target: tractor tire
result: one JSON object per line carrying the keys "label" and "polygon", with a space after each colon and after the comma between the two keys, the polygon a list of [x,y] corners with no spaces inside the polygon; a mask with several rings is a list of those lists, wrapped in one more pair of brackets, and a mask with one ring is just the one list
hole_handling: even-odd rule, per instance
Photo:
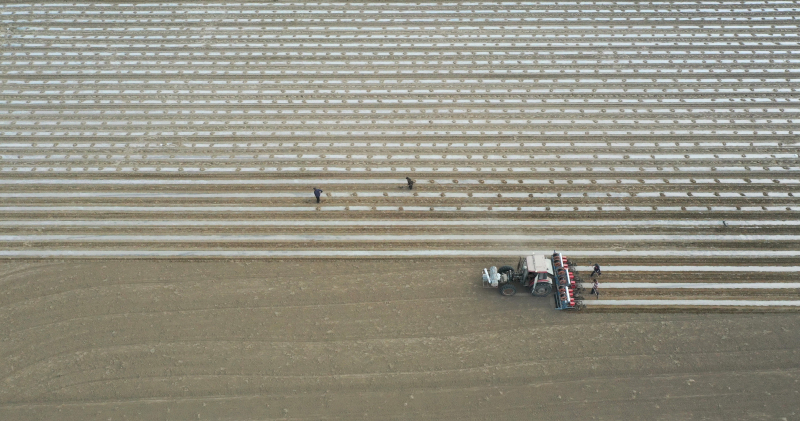
{"label": "tractor tire", "polygon": [[508,272],[514,272],[515,269],[513,267],[509,266],[503,266],[498,269],[498,273],[502,274]]}
{"label": "tractor tire", "polygon": [[513,285],[509,284],[503,284],[499,289],[500,294],[504,296],[512,296],[516,294],[516,289]]}
{"label": "tractor tire", "polygon": [[552,286],[549,284],[544,283],[540,283],[535,286],[532,290],[532,295],[540,297],[545,296],[546,296],[552,292]]}

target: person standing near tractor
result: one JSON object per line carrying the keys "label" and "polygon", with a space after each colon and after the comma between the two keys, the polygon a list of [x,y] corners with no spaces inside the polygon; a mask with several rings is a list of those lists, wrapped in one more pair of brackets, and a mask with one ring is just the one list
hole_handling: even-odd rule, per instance
{"label": "person standing near tractor", "polygon": [[316,203],[320,203],[320,197],[323,190],[320,189],[316,187],[314,187],[314,194],[316,198]]}

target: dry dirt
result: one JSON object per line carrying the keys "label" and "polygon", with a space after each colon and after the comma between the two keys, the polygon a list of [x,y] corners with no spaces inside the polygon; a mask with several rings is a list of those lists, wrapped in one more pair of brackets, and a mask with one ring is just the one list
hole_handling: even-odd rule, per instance
{"label": "dry dirt", "polygon": [[256,260],[230,261],[44,261],[3,263],[2,272],[0,420],[347,419],[796,419],[800,413],[799,315],[795,313],[566,313],[553,310],[552,299],[535,299],[522,294],[508,298],[480,287],[478,271],[497,259]]}

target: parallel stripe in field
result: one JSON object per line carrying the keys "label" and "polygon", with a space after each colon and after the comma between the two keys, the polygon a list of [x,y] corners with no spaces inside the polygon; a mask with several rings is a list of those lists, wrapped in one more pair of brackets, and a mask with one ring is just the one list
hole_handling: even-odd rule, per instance
{"label": "parallel stripe in field", "polygon": [[[517,258],[522,255],[531,254],[532,250],[441,250],[431,249],[386,251],[370,250],[66,250],[54,249],[52,250],[0,250],[0,258],[126,258],[308,258],[387,258],[410,257],[418,258],[437,257],[494,257]],[[769,250],[732,250],[728,251],[712,250],[653,250],[639,251],[635,250],[609,251],[563,251],[564,255],[584,257],[741,257],[747,258],[758,255],[764,257],[800,257],[800,250],[777,251]],[[547,251],[534,251],[533,253],[549,255],[553,250]],[[777,266],[763,266],[760,270],[767,271]],[[736,271],[734,266],[725,266],[726,271]],[[741,272],[752,272],[752,267],[747,267]],[[800,267],[788,267],[793,269],[788,271],[800,271]],[[610,266],[604,270],[613,270]]]}
{"label": "parallel stripe in field", "polygon": [[[697,104],[701,106],[714,106],[733,103],[749,104],[786,103],[791,104],[800,103],[800,99],[779,97],[765,98],[745,98],[732,95],[728,95],[724,98],[710,98],[706,96],[699,98],[666,98],[661,100],[630,98],[606,99],[593,98],[589,99],[557,98],[533,99],[465,99],[445,98],[437,100],[423,99],[385,99],[381,100],[369,99],[358,100],[354,99],[350,100],[339,99],[329,100],[330,104],[342,104],[348,106],[358,104],[415,105],[426,104],[471,105],[476,104],[494,106],[499,106],[512,104],[529,105],[541,104],[543,106],[562,105],[566,104],[571,105],[616,104],[620,105],[633,104]],[[79,99],[71,100],[56,100],[48,99],[10,100],[0,100],[0,104],[9,105],[92,105],[96,104],[159,105],[224,105],[229,104],[228,100],[158,99],[111,99],[83,100]],[[309,100],[305,102],[290,100],[244,100],[237,100],[237,104],[248,106],[261,106],[265,104],[287,104],[300,105],[307,104],[316,105],[320,103],[316,100]],[[559,135],[564,134],[563,132],[548,131],[547,134]],[[143,135],[153,132],[130,132],[134,135]],[[685,130],[680,130],[669,134],[684,134]],[[461,134],[479,134],[474,131]],[[98,132],[83,132],[87,135]],[[138,98],[147,98],[145,95]],[[204,131],[197,134],[208,133]]]}
{"label": "parallel stripe in field", "polygon": [[[276,160],[343,160],[347,159],[370,160],[405,160],[462,161],[467,160],[482,162],[489,160],[516,160],[528,162],[532,159],[545,160],[588,160],[594,162],[600,160],[620,160],[624,159],[637,160],[712,160],[719,161],[729,159],[737,160],[748,159],[798,159],[798,153],[751,153],[687,154],[607,154],[603,153],[593,154],[584,154],[570,153],[566,155],[528,154],[485,155],[439,154],[411,154],[407,155],[397,154],[384,154],[378,155],[333,153],[323,154],[266,154],[262,153],[256,157],[251,154],[235,154],[226,156],[190,155],[161,154],[149,153],[136,155],[112,154],[105,155],[102,159],[113,160],[136,160],[140,159],[155,160],[261,160],[267,159]],[[62,153],[53,155],[41,154],[34,155],[0,154],[0,159],[7,160],[57,160],[70,159],[79,160],[86,159],[79,155]]]}
{"label": "parallel stripe in field", "polygon": [[[706,192],[633,192],[629,193],[611,192],[572,193],[504,192],[488,192],[472,191],[468,193],[464,192],[387,192],[352,191],[330,193],[328,197],[345,198],[354,197],[387,198],[411,198],[415,197],[424,198],[557,198],[606,198],[653,197],[686,198],[690,197],[727,198],[755,197],[759,198],[770,197],[800,197],[800,192]],[[88,199],[111,198],[138,198],[179,199],[183,198],[194,199],[217,198],[235,199],[268,198],[309,198],[308,192],[233,193],[189,193],[167,192],[152,193],[144,192],[78,192],[72,193],[54,192],[16,193],[0,193],[0,198],[84,198]]]}
{"label": "parallel stripe in field", "polygon": [[622,235],[558,235],[538,234],[534,236],[509,234],[500,236],[494,234],[488,235],[477,234],[465,235],[452,234],[440,235],[398,235],[384,234],[374,235],[366,234],[362,235],[352,234],[341,235],[325,234],[298,234],[294,235],[276,234],[251,235],[241,234],[173,235],[120,235],[44,234],[42,235],[0,235],[0,241],[11,242],[46,242],[50,241],[89,242],[170,242],[228,241],[235,242],[243,241],[278,242],[337,241],[376,241],[380,242],[405,241],[559,241],[624,241],[628,242],[649,241],[665,242],[686,241],[767,241],[781,242],[786,241],[800,241],[800,235],[744,235],[740,234],[722,235],[650,235],[644,234]]}
{"label": "parallel stripe in field", "polygon": [[[95,226],[99,227],[150,226],[160,227],[183,226],[270,226],[280,227],[287,226],[298,227],[311,226],[315,227],[332,226],[336,227],[357,226],[384,226],[388,227],[407,226],[506,226],[536,228],[541,227],[587,226],[633,226],[637,227],[648,226],[703,226],[716,227],[723,226],[722,221],[716,220],[601,220],[595,221],[577,220],[573,221],[557,220],[394,220],[228,220],[207,219],[203,220],[131,220],[127,219],[113,220],[59,220],[50,218],[46,220],[0,220],[0,226]],[[786,220],[782,221],[772,220],[740,220],[738,221],[726,221],[727,226],[746,226],[750,227],[769,226],[800,226],[800,220]]]}
{"label": "parallel stripe in field", "polygon": [[[517,167],[484,167],[480,168],[458,167],[424,167],[412,166],[380,167],[336,167],[330,166],[298,167],[209,167],[199,166],[195,167],[177,166],[168,167],[154,166],[142,167],[134,166],[118,167],[114,165],[105,166],[94,163],[90,165],[76,163],[75,166],[52,167],[46,166],[20,166],[0,167],[0,172],[8,174],[45,174],[49,173],[84,174],[122,174],[126,175],[148,173],[177,175],[184,174],[241,174],[257,175],[299,172],[317,173],[322,172],[349,173],[363,175],[371,172],[380,173],[401,173],[408,174],[433,172],[443,174],[469,173],[474,177],[481,173],[491,177],[504,176],[508,178],[532,175],[530,173],[548,174],[540,169]],[[571,178],[568,171],[553,171],[548,173],[558,179],[544,179],[511,180],[510,183],[541,185],[554,184],[559,185],[620,184],[635,185],[658,184],[706,184],[717,185],[800,184],[800,178],[754,178],[748,180],[741,178],[663,178],[667,171],[659,178],[632,179],[628,178]],[[472,179],[451,179],[447,180],[433,180],[434,184],[504,184],[508,182],[495,179],[476,180]],[[272,182],[253,182],[250,184],[296,184],[303,181],[268,180]],[[371,181],[351,180],[353,181],[336,181],[335,184],[379,184]],[[671,177],[679,176],[681,172],[709,172],[702,169],[668,172]],[[621,176],[629,176],[633,170],[623,169],[615,170]],[[783,169],[768,169],[767,171],[790,172]],[[597,171],[598,175],[608,176],[608,172]],[[586,176],[585,171],[574,171],[582,176]],[[646,174],[647,177],[659,177],[659,174]],[[335,182],[328,180],[318,184],[331,184]],[[704,177],[719,176],[713,172]],[[767,177],[769,173],[760,176]],[[735,171],[749,171],[744,169]]]}
{"label": "parallel stripe in field", "polygon": [[[649,130],[645,129],[619,130],[610,129],[604,130],[463,130],[457,125],[445,126],[440,130],[410,130],[405,131],[384,129],[368,130],[330,130],[323,127],[317,130],[285,130],[263,131],[240,130],[234,131],[157,131],[138,132],[124,131],[104,131],[100,132],[84,131],[0,131],[1,136],[24,137],[61,137],[68,136],[97,137],[104,139],[109,136],[121,137],[140,136],[169,137],[202,136],[227,137],[236,136],[240,137],[247,136],[260,139],[266,136],[304,137],[311,136],[345,137],[362,136],[395,136],[418,135],[440,136],[461,135],[520,135],[543,136],[637,136],[660,135],[666,136],[681,135],[714,136],[729,136],[742,137],[746,135],[758,135],[766,137],[794,135],[796,130],[744,130],[756,124],[745,122],[738,130],[715,129],[675,130],[659,129]],[[290,101],[283,101],[282,104],[294,104]]]}
{"label": "parallel stripe in field", "polygon": [[[344,104],[349,105],[358,103],[371,104],[407,104],[412,105],[427,104],[491,104],[492,106],[514,104],[528,105],[539,104],[549,106],[559,104],[633,104],[699,104],[703,106],[716,106],[725,103],[758,103],[762,104],[787,103],[791,104],[800,103],[800,99],[779,97],[765,98],[746,98],[733,95],[728,95],[723,98],[717,98],[705,96],[701,98],[666,98],[662,100],[630,98],[606,99],[595,98],[587,99],[561,98],[527,99],[466,99],[444,98],[439,100],[423,99],[398,99],[328,100],[332,104]],[[76,105],[99,104],[160,105],[166,104],[185,105],[224,105],[230,103],[226,100],[158,99],[131,99],[127,96],[126,99],[71,100],[43,99],[0,101],[0,104],[15,105]],[[266,104],[318,104],[317,100],[310,100],[306,102],[290,100],[267,100]],[[264,100],[254,100],[242,99],[236,103],[244,105],[261,105],[265,104]],[[342,83],[352,83],[343,79]],[[138,132],[134,135],[143,134],[146,132]],[[660,79],[660,83],[666,82]]]}
{"label": "parallel stripe in field", "polygon": [[594,300],[588,299],[582,301],[583,304],[589,306],[689,306],[707,307],[724,306],[757,307],[800,307],[800,301],[796,301],[776,300],[772,301],[766,300],[672,300]]}
{"label": "parallel stripe in field", "polygon": [[776,142],[764,141],[742,142],[645,142],[641,141],[631,142],[599,142],[587,141],[567,142],[555,141],[533,142],[468,142],[461,140],[449,139],[437,142],[410,139],[403,142],[392,141],[386,142],[337,142],[320,140],[313,142],[306,141],[276,142],[243,142],[239,143],[194,141],[189,144],[180,144],[169,142],[84,142],[61,143],[55,142],[14,142],[0,141],[0,148],[33,148],[41,151],[47,148],[70,149],[111,149],[177,147],[187,150],[201,150],[208,148],[213,151],[229,148],[240,148],[248,150],[305,148],[375,148],[384,149],[418,147],[416,148],[540,148],[544,147],[555,148],[653,148],[662,150],[704,148],[746,148],[759,147],[764,148],[781,146],[786,147],[800,147],[800,142]]}
{"label": "parallel stripe in field", "polygon": [[734,214],[745,212],[800,212],[800,206],[704,206],[598,206],[541,206],[537,207],[521,206],[398,206],[344,205],[342,206],[196,206],[160,206],[156,207],[142,206],[10,206],[0,207],[0,213],[28,212],[32,213],[55,212],[108,212],[129,213],[140,212],[144,213],[207,212],[298,212],[387,211],[410,212],[463,212],[467,213],[482,212],[563,212],[729,212]]}
{"label": "parallel stripe in field", "polygon": [[[640,282],[622,283],[601,283],[600,287],[604,289],[712,289],[716,290],[721,289],[800,289],[800,283],[796,282],[776,283],[762,282],[755,281],[751,282],[731,283],[647,283]],[[754,270],[765,272],[776,272],[764,267],[758,267]],[[590,288],[592,283],[580,283],[580,287]]]}
{"label": "parallel stripe in field", "polygon": [[[325,17],[376,16],[383,18],[389,13],[387,20],[406,22],[405,17],[419,15],[445,16],[449,15],[462,16],[466,13],[458,8],[448,9],[420,9],[404,10],[396,6],[409,6],[403,3],[361,3],[366,9],[349,10],[331,9],[327,10],[310,8],[308,3],[272,3],[269,10],[258,9],[246,10],[230,10],[225,7],[241,7],[243,3],[223,4],[205,4],[191,3],[192,6],[214,6],[214,9],[184,11],[180,17],[191,16],[200,16],[204,19],[214,18],[222,20],[221,15],[231,15],[245,17],[262,16],[266,14],[277,16],[320,15]],[[601,7],[589,8],[589,4],[582,2],[551,2],[541,3],[527,2],[511,4],[537,7],[532,8],[504,10],[505,14],[525,12],[532,14],[543,14],[548,16],[564,14],[590,14],[602,16],[614,16],[625,15],[632,16],[660,14],[667,11],[673,13],[708,13],[713,12],[724,15],[743,14],[752,14],[754,10],[747,8],[737,8],[733,6],[758,5],[774,5],[769,2],[699,2],[705,7],[699,10],[697,2],[681,2],[674,5],[674,9],[621,9],[627,2],[614,2],[591,3]],[[80,4],[88,10],[72,10],[41,12],[37,13],[22,9],[32,6],[42,7],[38,4],[27,4],[8,6],[9,11],[1,13],[5,16],[41,17],[52,18],[56,16],[73,17],[74,21],[90,17],[118,17],[141,16],[163,20],[173,20],[174,12],[165,8],[179,7],[177,3],[156,3],[146,5],[141,7],[155,7],[163,9],[141,9],[127,10],[125,14],[109,4]],[[503,15],[487,7],[510,4],[504,2],[492,3],[468,3],[472,8],[469,15]],[[797,10],[795,7],[760,7],[763,12],[789,12]],[[438,4],[429,2],[416,4],[413,6],[459,6],[451,2]],[[549,9],[540,6],[555,5],[579,7],[578,9],[570,8]],[[643,2],[642,5],[665,7],[660,2]],[[264,7],[266,4],[244,3],[249,6]],[[288,6],[301,7],[303,9],[275,9]],[[63,2],[47,7],[68,7]],[[332,3],[321,3],[321,5],[332,6]],[[99,6],[106,6],[102,9],[95,9]],[[398,15],[404,18],[393,18]]]}
{"label": "parallel stripe in field", "polygon": [[[605,271],[622,272],[757,272],[792,272],[797,271],[800,267],[782,266],[698,266],[692,265],[670,266],[621,265],[614,266],[612,265],[603,265],[602,269]],[[590,266],[576,266],[576,270],[587,271],[591,271],[594,269]]]}
{"label": "parallel stripe in field", "polygon": [[[0,185],[296,185],[305,186],[341,184],[394,185],[407,183],[404,178],[332,178],[286,179],[236,179],[232,180],[220,179],[174,179],[170,180],[160,179],[39,179],[10,179],[0,179]],[[417,179],[417,184],[425,182],[442,185],[465,184],[484,184],[488,185],[519,184],[547,185],[592,184],[630,184],[635,185],[658,184],[772,184],[800,184],[800,178],[790,179],[752,178],[747,181],[743,179],[713,178],[677,178],[667,179],[659,178],[643,179],[643,183],[636,179],[613,179],[558,179],[554,180],[542,179],[516,179],[510,174],[499,172],[486,172],[489,176],[506,175],[507,179],[454,179],[450,178],[428,179]],[[76,172],[80,172],[80,168],[72,168]],[[229,169],[235,172],[235,167]]]}

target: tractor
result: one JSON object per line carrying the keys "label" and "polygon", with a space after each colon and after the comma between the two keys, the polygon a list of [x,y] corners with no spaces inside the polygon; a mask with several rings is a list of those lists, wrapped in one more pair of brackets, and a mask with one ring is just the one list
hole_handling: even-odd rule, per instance
{"label": "tractor", "polygon": [[520,257],[517,268],[510,266],[501,266],[498,270],[495,266],[482,270],[483,286],[487,288],[497,288],[502,296],[514,296],[517,291],[517,285],[530,289],[532,295],[542,297],[554,292],[557,309],[577,309],[576,294],[579,290],[578,285],[580,279],[576,277],[577,273],[573,268],[573,263],[560,253],[554,252],[550,258],[543,254],[533,254]]}

